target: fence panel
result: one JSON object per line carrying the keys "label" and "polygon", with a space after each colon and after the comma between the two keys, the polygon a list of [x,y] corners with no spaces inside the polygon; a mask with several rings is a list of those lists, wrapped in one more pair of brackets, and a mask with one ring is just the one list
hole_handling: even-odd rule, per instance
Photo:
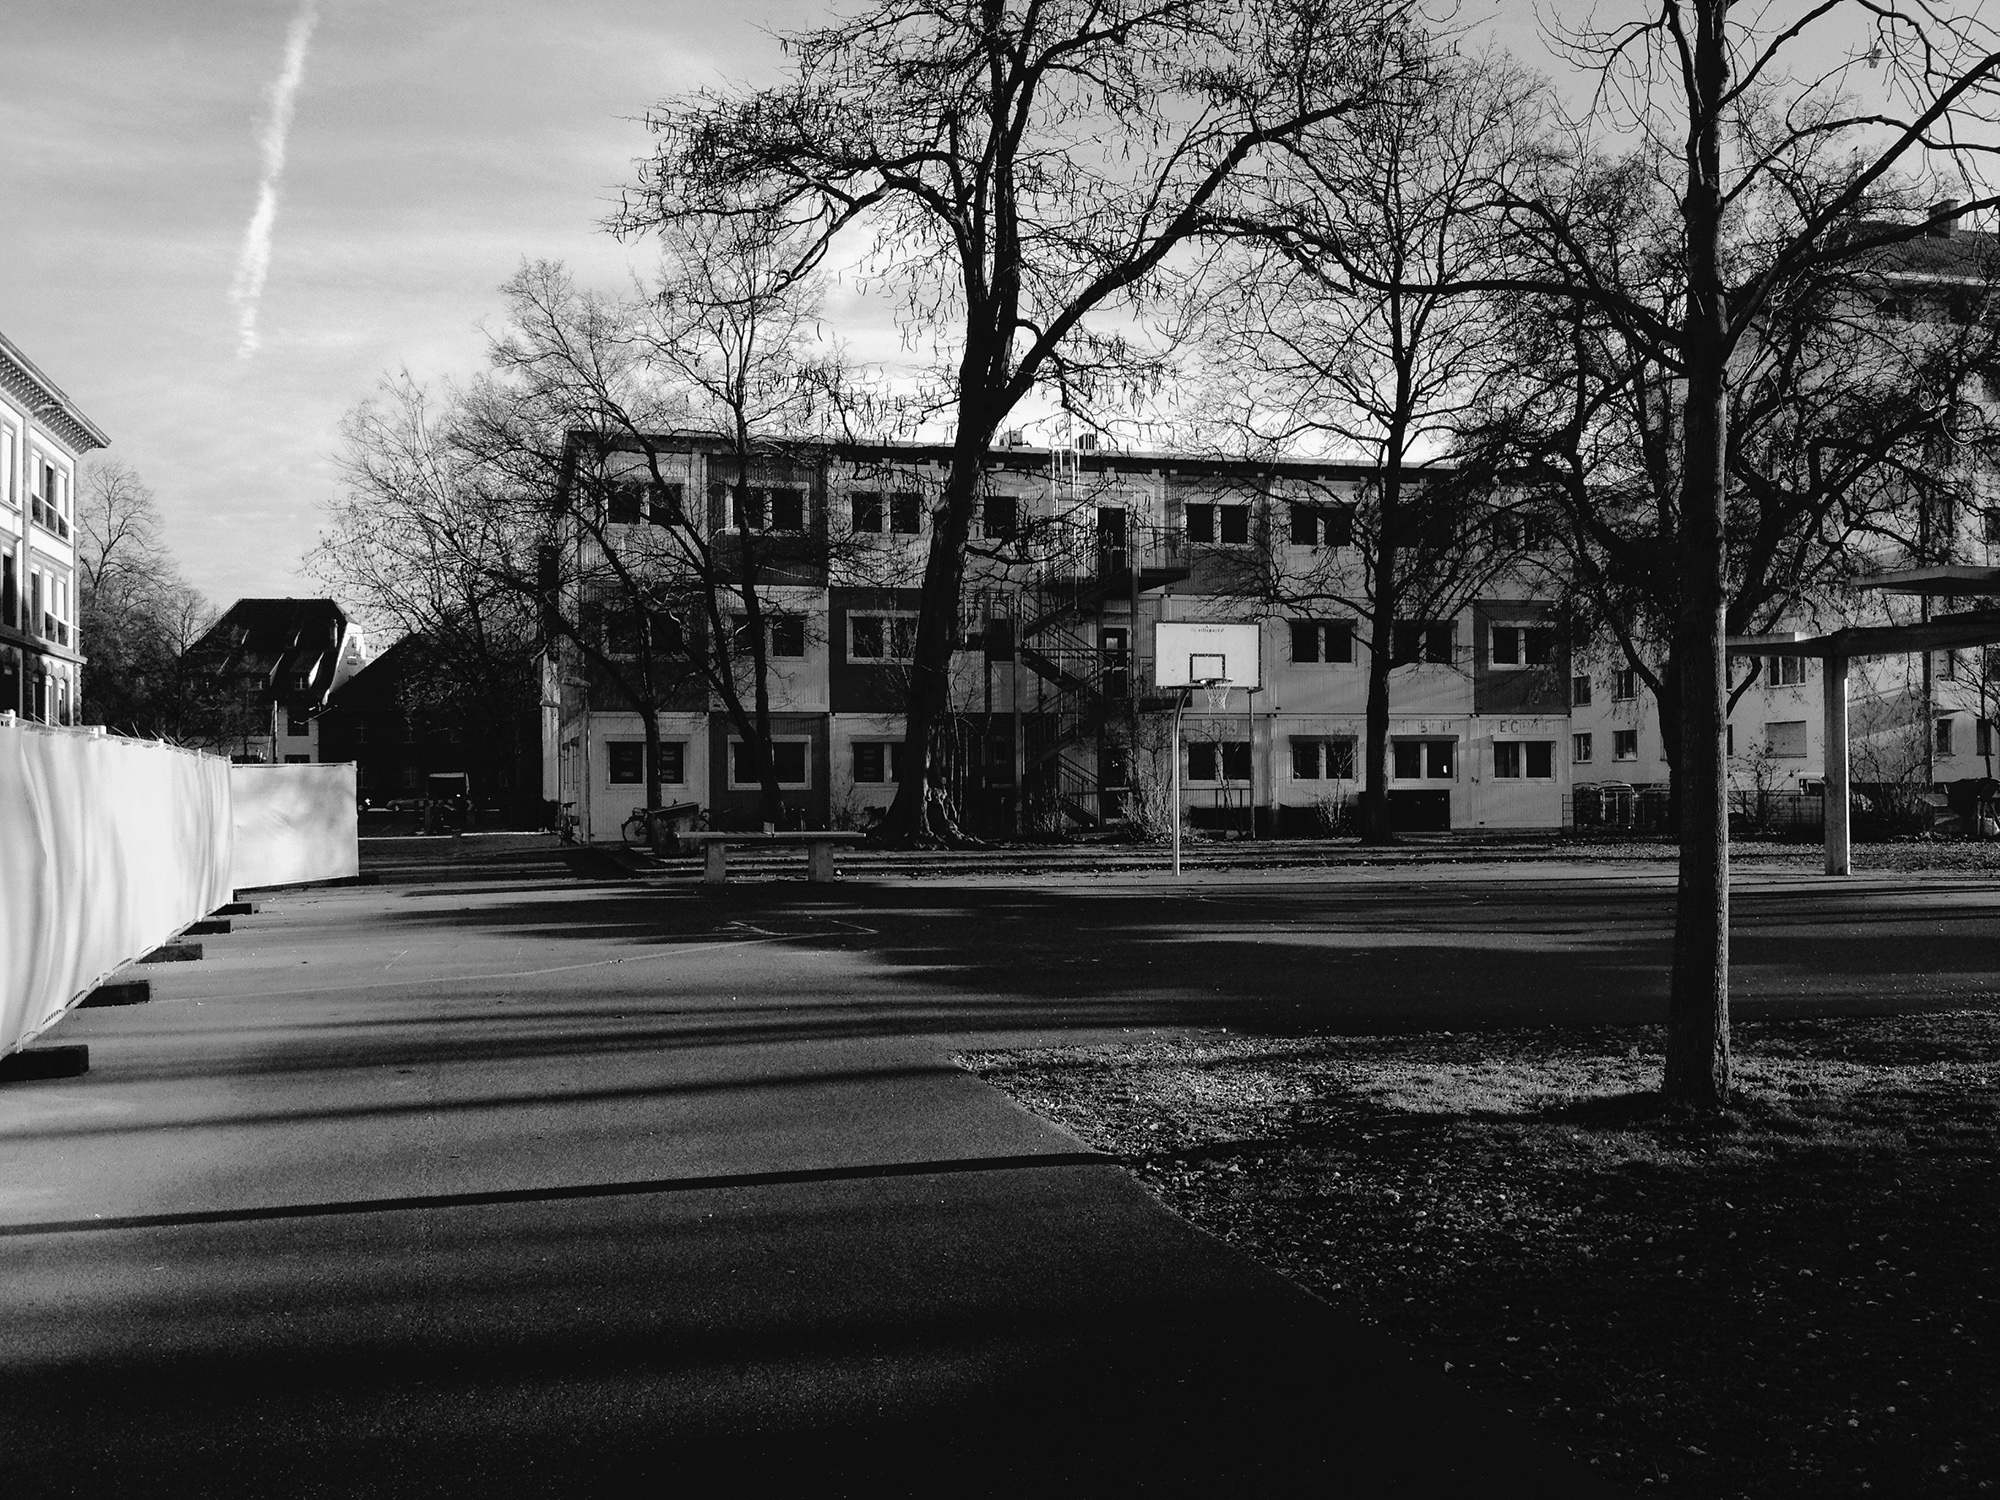
{"label": "fence panel", "polygon": [[233,886],[244,889],[351,878],[358,874],[357,770],[352,763],[314,764],[237,765],[230,768],[234,821]]}
{"label": "fence panel", "polygon": [[23,722],[0,717],[0,1055],[32,1041],[105,978],[229,899],[232,843],[229,766],[220,758],[155,743]]}

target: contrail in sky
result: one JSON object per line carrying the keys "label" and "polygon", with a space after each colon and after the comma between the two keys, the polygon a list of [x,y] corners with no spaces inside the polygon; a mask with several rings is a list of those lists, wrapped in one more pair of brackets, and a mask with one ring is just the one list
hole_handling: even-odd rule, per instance
{"label": "contrail in sky", "polygon": [[272,240],[288,135],[309,44],[318,19],[318,0],[303,0],[288,29],[282,69],[268,92],[272,109],[261,136],[262,170],[256,207],[245,231],[231,297],[240,312],[238,358],[248,358],[260,347],[256,315],[269,268]]}

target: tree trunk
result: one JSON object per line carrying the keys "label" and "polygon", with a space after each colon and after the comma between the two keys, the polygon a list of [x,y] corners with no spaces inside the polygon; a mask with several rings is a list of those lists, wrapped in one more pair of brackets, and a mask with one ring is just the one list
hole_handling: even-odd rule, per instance
{"label": "tree trunk", "polygon": [[944,746],[933,742],[951,731],[949,708],[950,673],[964,576],[966,550],[985,453],[993,432],[993,423],[975,421],[962,412],[942,504],[931,534],[906,710],[906,733],[902,779],[878,834],[884,841],[908,845],[935,838],[955,843],[962,834],[938,773],[951,762]]}
{"label": "tree trunk", "polygon": [[1394,843],[1388,798],[1389,760],[1390,674],[1394,661],[1395,619],[1398,603],[1397,575],[1401,493],[1400,467],[1393,467],[1384,473],[1370,591],[1370,657],[1364,733],[1367,770],[1359,813],[1359,828],[1362,844],[1378,846]]}
{"label": "tree trunk", "polygon": [[1719,135],[1715,110],[1729,75],[1723,46],[1724,0],[1705,0],[1699,9],[1694,52],[1696,97],[1687,101],[1695,121],[1685,206],[1690,280],[1682,350],[1687,382],[1684,425],[1681,604],[1674,641],[1680,696],[1678,791],[1680,840],[1678,891],[1663,1094],[1669,1102],[1711,1110],[1726,1104],[1731,1083],[1728,1004],[1729,914],[1725,733],[1724,539],[1727,417],[1727,315],[1718,257],[1721,212]]}

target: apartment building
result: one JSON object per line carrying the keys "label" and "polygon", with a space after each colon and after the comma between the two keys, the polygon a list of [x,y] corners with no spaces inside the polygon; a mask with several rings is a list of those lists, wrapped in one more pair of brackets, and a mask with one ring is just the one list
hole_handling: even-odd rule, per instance
{"label": "apartment building", "polygon": [[[1182,715],[1182,801],[1193,822],[1279,833],[1326,829],[1359,791],[1367,674],[1366,625],[1347,607],[1284,608],[1278,597],[1358,597],[1351,502],[1374,475],[1361,467],[1305,463],[1252,466],[1158,454],[1014,447],[993,450],[984,477],[949,685],[957,747],[947,774],[969,824],[984,831],[1075,831],[1118,825],[1163,796],[1173,697],[1154,687],[1153,628],[1163,620],[1257,621],[1263,650],[1259,684],[1213,707],[1199,694]],[[580,466],[596,466],[595,497],[571,495],[569,529],[547,581],[614,663],[632,650],[615,596],[589,597],[610,575],[606,553],[670,563],[677,550],[656,542],[679,526],[722,552],[748,530],[777,562],[757,591],[766,622],[773,751],[788,816],[807,823],[864,827],[892,801],[900,778],[903,705],[933,513],[950,453],[922,445],[826,445],[757,459],[744,477],[725,450],[697,436],[665,436],[623,449],[578,447]],[[1399,624],[1406,664],[1391,674],[1392,807],[1407,828],[1559,828],[1570,784],[1569,651],[1523,573],[1435,617]],[[574,809],[587,836],[609,840],[645,795],[644,723],[603,667],[557,631],[544,664],[545,793]],[[688,673],[655,693],[664,800],[699,805],[717,826],[741,826],[759,817],[758,790],[738,727],[711,689]],[[652,640],[686,639],[700,625],[686,615],[657,625]],[[1311,591],[1274,587],[1274,578],[1315,577]],[[721,606],[744,629],[740,597]]]}
{"label": "apartment building", "polygon": [[77,462],[89,451],[107,445],[109,439],[15,344],[0,334],[0,709],[43,723],[74,724],[85,660],[77,631],[77,583],[74,527]]}

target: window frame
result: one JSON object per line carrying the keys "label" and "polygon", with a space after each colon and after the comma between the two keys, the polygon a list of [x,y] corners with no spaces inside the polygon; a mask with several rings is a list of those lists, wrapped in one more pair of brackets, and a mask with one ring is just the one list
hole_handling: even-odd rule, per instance
{"label": "window frame", "polygon": [[1629,761],[1637,761],[1639,757],[1639,733],[1636,728],[1624,729],[1614,728],[1611,732],[1613,737],[1612,750],[1612,762]]}
{"label": "window frame", "polygon": [[[646,783],[646,743],[644,739],[618,738],[605,739],[607,776],[606,784],[616,786],[635,786],[643,788]],[[663,786],[687,786],[687,740],[663,738],[658,742],[663,770],[658,783]],[[617,773],[622,755],[614,755],[614,751],[620,752],[631,751],[637,775],[622,778]],[[671,768],[676,774],[664,774]]]}
{"label": "window frame", "polygon": [[[902,766],[906,740],[878,735],[850,740],[850,779],[856,786],[877,787],[900,787]],[[879,752],[878,775],[863,776],[861,762],[863,751]]]}
{"label": "window frame", "polygon": [[[1356,737],[1339,735],[1288,735],[1289,761],[1289,779],[1296,782],[1356,782],[1359,762]],[[1299,768],[1301,751],[1310,748],[1313,768],[1311,774],[1302,774]],[[1336,772],[1334,758],[1336,749],[1344,753],[1345,772]]]}
{"label": "window frame", "polygon": [[[1459,738],[1455,736],[1425,735],[1391,735],[1390,780],[1410,783],[1437,783],[1456,784],[1459,780]],[[1401,768],[1405,750],[1414,750],[1417,757],[1418,775],[1404,775]],[[1446,747],[1448,756],[1447,768],[1443,774],[1438,773],[1436,750],[1440,746]]]}
{"label": "window frame", "polygon": [[[1248,787],[1254,780],[1254,752],[1252,742],[1247,740],[1189,740],[1183,742],[1184,780],[1188,785],[1208,787]],[[1229,763],[1238,753],[1250,762],[1246,774],[1240,777],[1229,776]],[[1196,775],[1195,755],[1200,751],[1205,759],[1212,760],[1213,776]]]}
{"label": "window frame", "polygon": [[1572,765],[1594,764],[1594,733],[1590,731],[1573,731],[1571,735],[1572,745]]}

